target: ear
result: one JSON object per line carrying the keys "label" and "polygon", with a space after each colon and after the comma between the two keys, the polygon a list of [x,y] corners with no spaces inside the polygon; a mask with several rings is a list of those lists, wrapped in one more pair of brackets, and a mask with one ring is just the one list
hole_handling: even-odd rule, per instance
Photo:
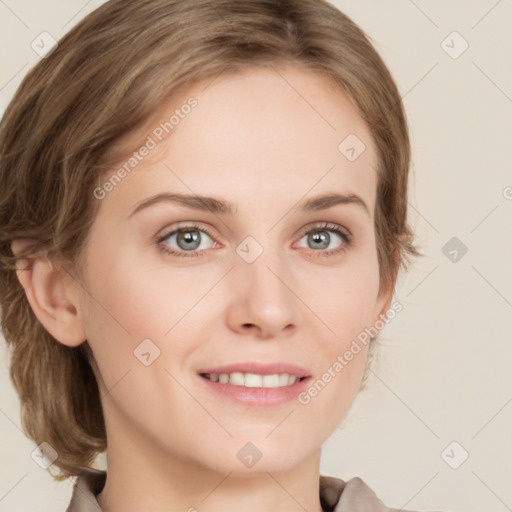
{"label": "ear", "polygon": [[24,289],[28,301],[35,315],[48,332],[57,340],[63,344],[71,347],[78,346],[87,339],[78,314],[77,291],[78,284],[66,270],[56,268],[56,264],[48,258],[47,252],[30,253],[31,246],[35,245],[33,239],[17,239],[12,242],[11,247],[13,253],[17,258],[16,272],[18,280]]}

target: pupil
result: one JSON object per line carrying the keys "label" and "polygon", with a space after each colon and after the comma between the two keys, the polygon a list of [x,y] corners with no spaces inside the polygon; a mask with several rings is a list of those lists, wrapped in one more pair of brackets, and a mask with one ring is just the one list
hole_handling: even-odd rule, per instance
{"label": "pupil", "polygon": [[316,243],[320,242],[321,243],[321,247],[319,247],[323,249],[327,247],[328,247],[330,239],[330,235],[324,231],[325,232],[320,232],[314,233],[310,235],[314,242]]}
{"label": "pupil", "polygon": [[[186,250],[195,249],[199,246],[199,235],[198,231],[185,231],[178,234],[177,240],[179,247]],[[184,247],[179,243],[184,241]]]}

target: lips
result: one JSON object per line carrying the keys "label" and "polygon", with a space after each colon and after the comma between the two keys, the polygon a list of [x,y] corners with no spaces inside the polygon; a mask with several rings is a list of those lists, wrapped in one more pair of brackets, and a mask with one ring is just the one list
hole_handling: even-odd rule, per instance
{"label": "lips", "polygon": [[305,369],[296,365],[285,363],[262,364],[262,363],[251,362],[204,368],[197,372],[211,390],[241,402],[256,405],[275,405],[289,401],[294,398],[303,387],[310,376],[309,372]]}

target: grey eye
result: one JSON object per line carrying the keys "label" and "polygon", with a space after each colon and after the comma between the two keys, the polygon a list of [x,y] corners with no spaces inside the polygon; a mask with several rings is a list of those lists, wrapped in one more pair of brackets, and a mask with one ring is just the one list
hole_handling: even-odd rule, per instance
{"label": "grey eye", "polygon": [[330,243],[337,238],[339,239],[338,247],[343,241],[342,237],[331,230],[326,229],[318,231],[312,231],[304,235],[301,240],[306,238],[306,246],[301,246],[306,248],[324,250],[329,248],[334,249],[337,247],[329,247]]}
{"label": "grey eye", "polygon": [[205,239],[211,239],[208,234],[201,230],[197,229],[180,228],[169,234],[162,242],[174,249],[185,251],[192,251],[200,249],[206,249],[209,247],[204,247]]}

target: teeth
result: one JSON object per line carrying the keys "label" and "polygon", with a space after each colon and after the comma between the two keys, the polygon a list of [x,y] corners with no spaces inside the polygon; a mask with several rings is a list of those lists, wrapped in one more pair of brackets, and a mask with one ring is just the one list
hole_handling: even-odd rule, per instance
{"label": "teeth", "polygon": [[236,373],[231,373],[229,376],[229,383],[235,385],[239,386],[243,386],[244,384],[244,374],[242,373],[238,373],[234,372]]}
{"label": "teeth", "polygon": [[246,374],[240,374],[242,377],[240,383],[236,382],[233,382],[232,377],[233,374],[231,374],[230,379],[230,384],[241,385],[247,387],[263,387],[263,377],[260,375],[248,373]]}
{"label": "teeth", "polygon": [[286,386],[288,385],[289,375],[287,374],[280,374],[279,377],[279,386]]}
{"label": "teeth", "polygon": [[296,376],[284,373],[280,374],[261,375],[250,373],[233,372],[229,374],[204,374],[205,377],[213,382],[228,383],[232,385],[250,387],[277,388],[292,385],[297,381]]}
{"label": "teeth", "polygon": [[275,374],[271,375],[266,375],[262,377],[262,387],[271,388],[279,387],[279,376],[278,374]]}

